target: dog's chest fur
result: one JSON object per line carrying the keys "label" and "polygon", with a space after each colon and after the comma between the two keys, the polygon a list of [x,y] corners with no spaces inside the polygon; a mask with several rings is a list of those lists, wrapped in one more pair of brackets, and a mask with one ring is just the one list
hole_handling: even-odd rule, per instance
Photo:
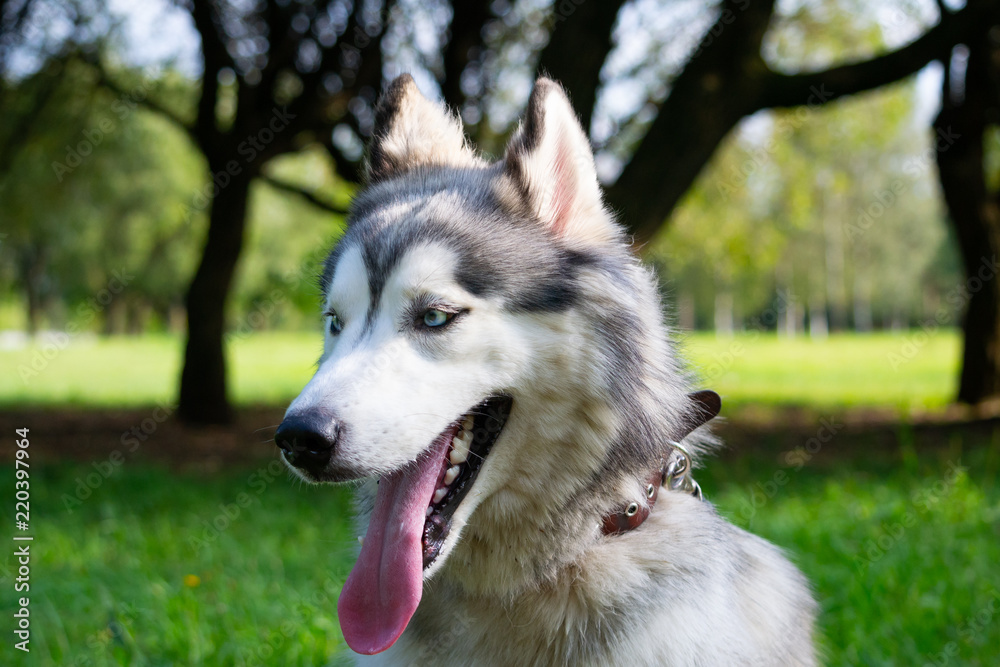
{"label": "dog's chest fur", "polygon": [[[640,529],[618,536],[593,536],[587,549],[573,565],[561,568],[543,583],[506,596],[480,591],[513,587],[502,570],[462,571],[462,549],[452,555],[457,567],[444,569],[436,579],[426,583],[422,602],[403,637],[391,650],[377,656],[359,657],[358,665],[565,665],[758,666],[815,665],[811,625],[816,610],[805,579],[774,546],[720,519],[711,506],[685,494],[663,490],[656,508]],[[532,562],[531,544],[525,543],[520,554],[515,547],[506,547],[497,557]],[[471,592],[459,582],[471,575],[480,578],[479,592]]]}

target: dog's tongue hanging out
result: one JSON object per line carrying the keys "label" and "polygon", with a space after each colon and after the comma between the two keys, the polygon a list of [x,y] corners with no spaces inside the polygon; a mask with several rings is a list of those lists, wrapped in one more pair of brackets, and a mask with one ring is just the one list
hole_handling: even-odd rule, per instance
{"label": "dog's tongue hanging out", "polygon": [[374,654],[388,649],[403,632],[417,607],[422,595],[423,565],[422,536],[426,513],[442,470],[442,462],[451,438],[443,436],[434,443],[429,456],[422,457],[415,465],[380,479],[373,511],[359,557],[342,590],[338,603],[338,614],[344,638],[351,649],[361,654]]}

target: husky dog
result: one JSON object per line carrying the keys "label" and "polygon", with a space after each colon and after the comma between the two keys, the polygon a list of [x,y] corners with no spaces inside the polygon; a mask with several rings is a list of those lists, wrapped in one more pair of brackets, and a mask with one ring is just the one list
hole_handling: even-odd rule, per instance
{"label": "husky dog", "polygon": [[814,665],[814,602],[804,576],[772,545],[722,520],[689,478],[689,463],[709,451],[712,441],[699,426],[719,410],[712,392],[689,393],[689,381],[667,336],[654,276],[634,256],[623,231],[604,205],[588,141],[561,86],[545,78],[536,81],[524,120],[500,160],[488,163],[467,147],[460,122],[441,105],[425,99],[406,74],[389,85],[377,110],[367,186],[353,202],[348,229],[324,264],[325,346],[315,375],[289,408],[275,438],[292,470],[311,483],[361,481],[358,505],[363,546],[337,603],[343,635],[362,665]]}

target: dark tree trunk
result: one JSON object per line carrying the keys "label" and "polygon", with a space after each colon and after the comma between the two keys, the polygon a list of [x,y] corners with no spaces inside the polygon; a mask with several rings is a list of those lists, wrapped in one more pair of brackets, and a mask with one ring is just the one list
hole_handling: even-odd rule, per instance
{"label": "dark tree trunk", "polygon": [[995,53],[989,42],[987,31],[983,30],[979,39],[971,44],[964,81],[945,77],[941,111],[935,122],[939,174],[945,201],[957,235],[966,275],[961,295],[968,300],[963,326],[964,346],[958,401],[975,404],[1000,394],[1000,281],[997,276],[1000,253],[1000,209],[996,194],[987,190],[984,165],[984,140],[988,119],[997,117],[997,82],[991,75],[991,60]]}
{"label": "dark tree trunk", "polygon": [[46,262],[44,249],[36,246],[30,246],[28,251],[22,259],[22,278],[26,299],[27,333],[33,338],[40,329],[43,310],[43,283],[45,275]]}
{"label": "dark tree trunk", "polygon": [[575,109],[580,115],[581,124],[588,136],[600,81],[600,72],[612,47],[612,29],[624,0],[602,0],[598,2],[556,2],[554,7],[555,23],[550,39],[540,55],[539,70],[562,84],[569,93]]}
{"label": "dark tree trunk", "polygon": [[[180,418],[190,423],[214,424],[231,422],[233,416],[227,393],[225,352],[223,342],[227,298],[233,279],[242,247],[251,174],[244,172],[220,189],[212,202],[208,234],[199,265],[186,296],[188,331],[180,389],[178,412]],[[212,174],[223,171],[213,164]]]}
{"label": "dark tree trunk", "polygon": [[760,55],[760,45],[769,24],[774,5],[772,1],[752,3],[743,11],[733,2],[724,2],[722,14],[672,85],[670,94],[660,107],[656,118],[616,182],[607,188],[608,201],[634,233],[637,241],[643,243],[662,227],[667,217],[690,187],[729,131],[745,116],[761,108],[762,88],[769,71]]}
{"label": "dark tree trunk", "polygon": [[449,30],[449,41],[443,53],[443,64],[444,74],[441,86],[444,101],[452,108],[460,111],[465,98],[461,79],[464,71],[471,61],[482,57],[484,26],[492,16],[489,0],[464,0],[453,4],[453,18]]}

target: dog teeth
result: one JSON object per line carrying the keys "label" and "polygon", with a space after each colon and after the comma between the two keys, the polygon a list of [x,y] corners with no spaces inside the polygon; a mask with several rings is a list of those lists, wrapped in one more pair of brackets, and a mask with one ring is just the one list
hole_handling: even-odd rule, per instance
{"label": "dog teeth", "polygon": [[471,435],[468,431],[464,431],[460,436],[456,436],[453,440],[453,447],[448,458],[453,465],[458,465],[465,462],[468,457],[471,441]]}
{"label": "dog teeth", "polygon": [[459,465],[454,465],[447,470],[444,476],[443,480],[443,484],[446,486],[450,485],[457,477],[461,469]]}
{"label": "dog teeth", "polygon": [[433,508],[432,506],[428,506],[425,513],[425,516],[430,517],[433,512]]}
{"label": "dog teeth", "polygon": [[440,503],[444,498],[448,491],[448,489],[441,487],[443,488],[438,488],[435,492],[433,496],[432,502],[435,504]]}
{"label": "dog teeth", "polygon": [[464,419],[462,426],[463,431],[471,436],[471,432],[474,427],[474,418],[470,415]]}

